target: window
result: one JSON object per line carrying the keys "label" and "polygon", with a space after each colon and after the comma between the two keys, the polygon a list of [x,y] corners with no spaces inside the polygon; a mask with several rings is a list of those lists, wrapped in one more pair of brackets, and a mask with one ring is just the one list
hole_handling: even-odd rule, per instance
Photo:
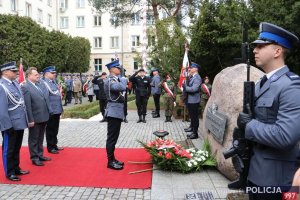
{"label": "window", "polygon": [[102,71],[102,59],[94,59],[94,63],[95,71]]}
{"label": "window", "polygon": [[48,14],[48,26],[51,27],[52,27],[52,15]]}
{"label": "window", "polygon": [[111,48],[118,48],[119,46],[119,37],[111,37]]}
{"label": "window", "polygon": [[76,23],[77,28],[81,28],[85,26],[84,17],[85,16],[78,16],[77,19],[77,25]]}
{"label": "window", "polygon": [[112,17],[110,20],[111,21],[111,25],[118,26],[119,21],[118,18],[119,17],[113,16]]}
{"label": "window", "polygon": [[84,8],[85,4],[85,0],[76,0],[76,4],[77,8]]}
{"label": "window", "polygon": [[101,16],[94,16],[94,26],[101,26]]}
{"label": "window", "polygon": [[25,7],[25,16],[30,17],[32,16],[32,8],[31,4],[30,4],[26,2]]}
{"label": "window", "polygon": [[94,48],[101,48],[102,46],[102,38],[100,37],[94,37]]}
{"label": "window", "polygon": [[132,47],[136,47],[140,46],[140,36],[132,36]]}
{"label": "window", "polygon": [[17,11],[17,4],[16,0],[11,0],[11,10],[13,11]]}
{"label": "window", "polygon": [[137,60],[134,60],[133,66],[134,64],[134,70],[137,70],[138,68],[138,64]]}
{"label": "window", "polygon": [[132,16],[132,25],[138,25],[140,22],[140,15],[138,11],[136,14],[135,12]]}
{"label": "window", "polygon": [[52,0],[48,0],[47,3],[48,6],[52,7]]}
{"label": "window", "polygon": [[2,7],[2,0],[0,0],[0,7]]}
{"label": "window", "polygon": [[61,17],[60,20],[60,27],[63,28],[68,28],[68,17]]}
{"label": "window", "polygon": [[148,46],[154,46],[155,44],[155,36],[151,35],[148,35]]}
{"label": "window", "polygon": [[118,0],[112,0],[112,7],[116,7],[118,3]]}
{"label": "window", "polygon": [[60,0],[60,8],[63,9],[67,9],[68,8],[68,4],[67,0]]}
{"label": "window", "polygon": [[147,13],[147,25],[154,25],[155,23],[154,16],[151,14]]}
{"label": "window", "polygon": [[38,9],[37,16],[37,21],[41,23],[43,23],[43,11],[40,9]]}

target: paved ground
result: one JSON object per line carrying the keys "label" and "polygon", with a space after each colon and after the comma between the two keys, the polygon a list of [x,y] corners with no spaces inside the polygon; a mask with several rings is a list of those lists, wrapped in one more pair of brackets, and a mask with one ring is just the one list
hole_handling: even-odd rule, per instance
{"label": "paved ground", "polygon": [[[197,192],[211,191],[216,199],[225,199],[228,192],[230,192],[227,188],[228,180],[215,170],[212,169],[186,175],[177,173],[167,172],[156,170],[153,173],[152,185],[151,189],[142,190],[128,189],[95,188],[75,187],[58,187],[26,185],[0,184],[0,199],[79,199],[138,199],[168,200],[175,199],[185,199],[185,194]],[[182,141],[186,139],[185,133],[181,130],[189,125],[181,120],[175,120],[171,123],[164,123],[164,117],[153,119],[148,114],[146,119],[148,123],[136,123],[137,116],[136,111],[129,111],[128,119],[129,123],[122,123],[121,132],[117,147],[131,148],[136,147],[140,147],[136,140],[147,141],[154,139],[152,132],[156,130],[166,130],[170,132],[169,137],[177,141]],[[105,147],[106,135],[106,123],[98,123],[102,116],[96,116],[89,120],[71,120],[65,119],[61,121],[59,136],[59,145],[69,147]],[[27,146],[27,130],[24,137],[23,145]],[[194,144],[200,146],[202,139],[192,141]],[[3,142],[1,137],[0,142]]]}

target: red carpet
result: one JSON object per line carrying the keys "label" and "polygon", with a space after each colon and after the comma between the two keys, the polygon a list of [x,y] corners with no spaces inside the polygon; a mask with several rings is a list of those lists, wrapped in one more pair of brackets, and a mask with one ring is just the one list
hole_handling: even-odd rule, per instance
{"label": "red carpet", "polygon": [[134,174],[129,174],[129,172],[139,170],[152,168],[152,164],[130,164],[126,161],[149,161],[151,156],[143,149],[139,148],[133,149],[122,148],[122,149],[117,148],[115,154],[117,159],[123,161],[125,165],[123,170],[112,170],[107,168],[106,150],[102,148],[66,148],[58,154],[53,154],[45,153],[45,156],[52,158],[52,161],[44,162],[46,166],[39,167],[32,165],[29,155],[29,151],[27,147],[22,147],[21,152],[21,163],[20,167],[25,170],[30,170],[30,174],[22,176],[21,175],[22,181],[18,182],[14,182],[7,180],[4,174],[2,159],[2,151],[0,157],[0,183],[13,184],[27,184],[38,185],[61,186],[97,187],[106,188],[138,188],[142,189],[151,188],[152,176],[152,171]]}

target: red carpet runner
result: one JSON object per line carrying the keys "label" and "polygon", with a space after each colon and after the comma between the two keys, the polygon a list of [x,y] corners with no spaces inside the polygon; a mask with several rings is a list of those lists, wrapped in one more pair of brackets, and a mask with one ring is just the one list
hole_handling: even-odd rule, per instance
{"label": "red carpet runner", "polygon": [[134,174],[129,174],[129,172],[152,168],[152,164],[130,164],[126,161],[149,161],[151,156],[143,149],[139,148],[133,149],[122,148],[122,149],[117,148],[115,152],[116,158],[121,161],[125,162],[124,170],[112,170],[107,168],[106,150],[102,148],[66,148],[58,154],[50,154],[45,151],[45,156],[53,158],[51,161],[44,162],[45,166],[40,167],[32,165],[29,155],[29,151],[27,147],[23,147],[21,150],[21,168],[25,170],[31,170],[29,175],[20,176],[23,180],[19,182],[14,182],[7,180],[4,174],[2,159],[2,151],[0,157],[0,183],[13,184],[27,184],[38,185],[61,186],[95,187],[108,188],[138,188],[142,189],[151,188],[152,175],[152,171]]}

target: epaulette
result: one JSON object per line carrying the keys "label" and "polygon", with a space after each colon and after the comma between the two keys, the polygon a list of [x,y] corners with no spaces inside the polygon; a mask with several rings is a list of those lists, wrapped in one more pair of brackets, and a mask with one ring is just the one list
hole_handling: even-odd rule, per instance
{"label": "epaulette", "polygon": [[300,80],[300,77],[296,74],[292,72],[287,72],[286,75],[292,80]]}

